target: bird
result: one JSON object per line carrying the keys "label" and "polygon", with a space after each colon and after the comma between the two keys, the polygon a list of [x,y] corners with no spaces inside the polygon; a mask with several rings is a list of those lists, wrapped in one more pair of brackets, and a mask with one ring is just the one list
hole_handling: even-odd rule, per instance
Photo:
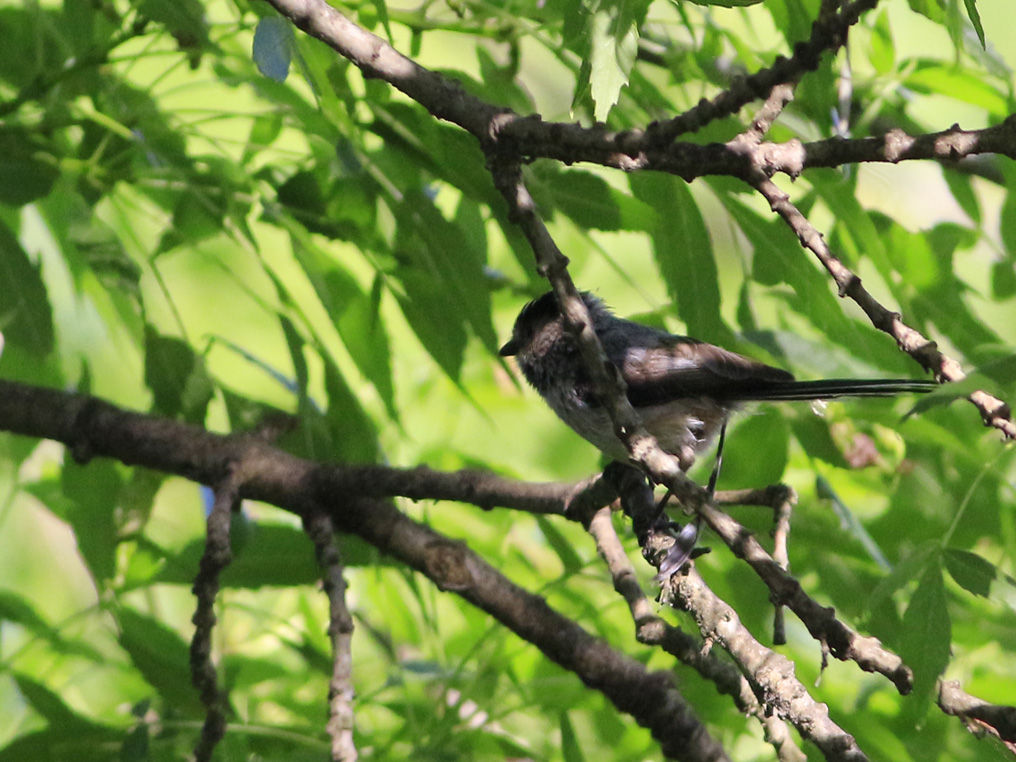
{"label": "bird", "polygon": [[[618,369],[627,387],[627,396],[647,431],[653,435],[662,449],[677,457],[682,470],[687,471],[702,452],[724,431],[728,417],[746,402],[767,401],[821,400],[842,397],[878,397],[931,392],[937,385],[934,381],[903,379],[840,379],[797,381],[791,373],[691,337],[678,335],[615,316],[600,298],[588,292],[580,293],[607,359]],[[606,409],[597,398],[574,336],[567,329],[553,291],[526,303],[516,319],[510,339],[499,350],[502,357],[514,356],[524,377],[562,421],[612,460],[628,461],[629,453],[616,434]]]}

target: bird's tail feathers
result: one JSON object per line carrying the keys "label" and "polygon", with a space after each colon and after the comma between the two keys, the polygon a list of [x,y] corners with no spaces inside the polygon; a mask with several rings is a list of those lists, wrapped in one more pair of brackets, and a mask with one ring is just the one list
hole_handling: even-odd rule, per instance
{"label": "bird's tail feathers", "polygon": [[783,401],[829,399],[841,397],[881,397],[915,393],[920,394],[931,392],[939,386],[936,382],[924,380],[896,379],[830,379],[826,380],[784,382],[773,384],[761,385],[756,389],[741,389],[737,397],[747,401],[760,401],[764,400]]}

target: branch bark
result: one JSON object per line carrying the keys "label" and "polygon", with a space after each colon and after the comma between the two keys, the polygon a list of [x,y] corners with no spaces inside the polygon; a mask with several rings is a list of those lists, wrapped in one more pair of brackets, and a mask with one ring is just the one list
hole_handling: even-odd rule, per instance
{"label": "branch bark", "polygon": [[0,381],[0,430],[64,442],[78,458],[111,457],[129,465],[141,465],[213,486],[233,473],[242,475],[230,497],[265,501],[309,520],[325,511],[338,531],[353,533],[431,579],[439,588],[456,594],[486,612],[609,699],[619,709],[650,730],[667,756],[691,762],[721,761],[729,759],[718,741],[708,732],[679,693],[668,673],[648,671],[641,663],[621,653],[549,607],[543,598],[516,586],[468,547],[406,517],[387,501],[350,493],[342,468],[303,460],[275,448],[258,436],[224,436],[190,425],[127,411],[91,397]]}

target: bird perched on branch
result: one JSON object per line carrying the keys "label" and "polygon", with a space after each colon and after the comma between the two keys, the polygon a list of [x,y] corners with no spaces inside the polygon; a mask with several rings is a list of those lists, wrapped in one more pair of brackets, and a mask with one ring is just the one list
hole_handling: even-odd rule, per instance
{"label": "bird perched on branch", "polygon": [[[664,450],[676,456],[685,471],[724,427],[729,415],[744,402],[812,400],[849,396],[864,397],[930,392],[936,382],[900,379],[846,379],[797,381],[790,373],[692,338],[675,335],[614,316],[599,298],[585,291],[581,295],[608,360],[618,368],[627,386],[627,396],[645,426]],[[610,418],[595,394],[576,341],[566,327],[552,291],[526,304],[516,320],[511,339],[500,349],[500,356],[515,356],[525,378],[565,423],[613,460],[627,461],[629,453],[615,434]]]}

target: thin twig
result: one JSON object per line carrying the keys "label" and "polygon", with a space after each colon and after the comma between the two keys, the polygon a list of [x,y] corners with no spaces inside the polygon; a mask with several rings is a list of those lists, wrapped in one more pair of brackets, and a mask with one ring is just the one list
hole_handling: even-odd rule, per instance
{"label": "thin twig", "polygon": [[329,622],[328,631],[332,648],[332,674],[329,684],[329,717],[326,728],[330,741],[331,762],[356,762],[358,754],[353,735],[354,726],[351,641],[354,627],[352,618],[345,599],[346,587],[341,559],[334,540],[334,532],[331,518],[322,511],[304,519],[305,530],[314,544],[316,558],[323,572],[323,587],[329,602]]}
{"label": "thin twig", "polygon": [[754,74],[736,80],[711,101],[704,100],[688,111],[666,122],[650,124],[646,131],[647,142],[654,147],[665,146],[682,134],[699,129],[715,119],[734,114],[751,101],[766,97],[776,86],[794,82],[803,74],[816,68],[823,53],[836,51],[846,39],[847,30],[857,22],[862,14],[878,5],[878,0],[856,0],[837,12],[829,13],[829,3],[813,24],[810,39],[795,45],[791,58],[778,57],[773,65]]}
{"label": "thin twig", "polygon": [[[822,236],[778,186],[759,168],[750,173],[750,181],[769,203],[771,207],[797,235],[803,246],[811,251],[831,275],[839,290],[840,296],[847,296],[861,308],[874,326],[892,336],[900,348],[933,373],[939,381],[958,382],[966,377],[959,363],[941,353],[935,343],[904,323],[900,315],[887,309],[864,288],[860,278],[832,253]],[[986,426],[996,427],[1008,439],[1016,438],[1016,423],[1012,422],[1009,405],[981,390],[968,395],[968,400],[977,408]]]}
{"label": "thin twig", "polygon": [[195,630],[190,649],[190,665],[192,681],[198,690],[207,714],[193,755],[198,762],[206,762],[211,759],[214,749],[225,733],[226,721],[226,698],[218,686],[216,672],[211,655],[212,632],[216,621],[214,606],[219,587],[219,574],[231,562],[230,528],[233,511],[239,507],[242,480],[238,466],[231,469],[229,475],[216,487],[214,501],[208,516],[205,548],[193,586],[193,593],[198,598],[193,620]]}
{"label": "thin twig", "polygon": [[1016,707],[991,704],[980,700],[963,691],[958,682],[939,680],[938,706],[947,714],[957,716],[965,722],[969,730],[978,735],[987,734],[999,739],[1011,753],[1016,754]]}
{"label": "thin twig", "polygon": [[[774,527],[773,531],[774,543],[773,558],[784,572],[789,572],[789,564],[788,541],[790,530],[790,520],[796,495],[791,498],[780,501],[774,507]],[[773,644],[778,645],[786,645],[786,637],[783,604],[778,600],[774,600]]]}

